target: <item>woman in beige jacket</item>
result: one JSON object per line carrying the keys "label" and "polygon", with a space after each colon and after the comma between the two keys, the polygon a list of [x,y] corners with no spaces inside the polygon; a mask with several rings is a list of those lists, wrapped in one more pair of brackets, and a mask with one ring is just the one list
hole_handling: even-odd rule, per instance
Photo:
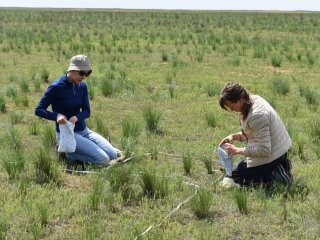
{"label": "woman in beige jacket", "polygon": [[[226,137],[220,142],[220,146],[224,144],[225,150],[229,155],[244,155],[245,159],[239,163],[232,173],[232,177],[235,182],[243,186],[254,186],[263,184],[269,186],[275,181],[288,185],[292,183],[291,162],[287,157],[287,153],[292,143],[291,139],[284,125],[279,116],[266,100],[259,96],[250,94],[244,87],[236,83],[228,83],[221,92],[219,103],[223,109],[235,112],[239,112],[241,131],[230,135]],[[247,146],[242,148],[234,145],[234,141],[247,141]]]}

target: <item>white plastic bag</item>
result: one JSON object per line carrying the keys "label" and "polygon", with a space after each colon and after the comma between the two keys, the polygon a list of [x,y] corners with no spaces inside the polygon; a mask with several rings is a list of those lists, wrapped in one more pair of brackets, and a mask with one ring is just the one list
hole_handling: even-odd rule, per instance
{"label": "white plastic bag", "polygon": [[229,155],[224,149],[225,145],[220,146],[222,147],[218,147],[217,153],[219,157],[221,163],[225,169],[228,176],[232,176],[233,163],[233,159],[232,155]]}
{"label": "white plastic bag", "polygon": [[68,121],[66,124],[61,124],[59,125],[60,135],[59,143],[58,152],[63,152],[70,153],[75,152],[76,146],[76,142],[74,136],[74,129],[75,125],[72,123]]}

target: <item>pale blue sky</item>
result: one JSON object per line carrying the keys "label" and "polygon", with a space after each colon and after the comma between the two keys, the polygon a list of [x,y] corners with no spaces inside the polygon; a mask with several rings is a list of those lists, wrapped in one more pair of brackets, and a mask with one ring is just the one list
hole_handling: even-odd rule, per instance
{"label": "pale blue sky", "polygon": [[128,0],[107,0],[103,1],[95,0],[57,0],[53,1],[39,0],[0,0],[0,7],[39,7],[62,8],[116,8],[139,9],[175,9],[216,10],[290,10],[299,10],[320,11],[320,0],[221,0],[212,1],[208,0],[160,0],[156,1],[150,0],[142,0],[138,1]]}

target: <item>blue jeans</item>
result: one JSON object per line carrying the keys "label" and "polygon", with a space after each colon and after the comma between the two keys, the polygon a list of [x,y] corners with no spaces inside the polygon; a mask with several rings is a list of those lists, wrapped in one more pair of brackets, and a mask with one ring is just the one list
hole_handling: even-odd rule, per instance
{"label": "blue jeans", "polygon": [[[76,142],[76,148],[75,152],[71,153],[66,153],[67,160],[72,161],[80,161],[86,163],[96,164],[103,165],[108,165],[110,160],[115,159],[117,156],[116,150],[113,147],[105,138],[98,134],[92,131],[88,128],[86,128],[82,131],[79,131],[74,134]],[[57,132],[57,141],[59,145],[60,133]]]}

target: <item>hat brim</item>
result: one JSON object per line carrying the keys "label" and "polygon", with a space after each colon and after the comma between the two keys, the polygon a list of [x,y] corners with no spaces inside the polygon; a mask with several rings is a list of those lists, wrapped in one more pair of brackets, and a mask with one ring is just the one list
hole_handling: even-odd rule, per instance
{"label": "hat brim", "polygon": [[84,66],[79,66],[73,65],[75,66],[70,66],[67,71],[73,71],[71,70],[80,71],[92,71],[92,68],[89,66],[88,65]]}

